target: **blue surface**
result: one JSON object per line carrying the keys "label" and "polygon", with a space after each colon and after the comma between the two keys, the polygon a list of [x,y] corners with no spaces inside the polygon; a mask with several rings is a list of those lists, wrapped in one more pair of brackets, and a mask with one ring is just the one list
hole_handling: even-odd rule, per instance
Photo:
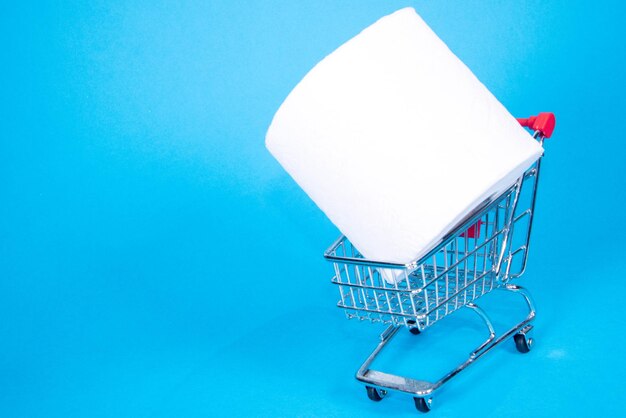
{"label": "blue surface", "polygon": [[[346,320],[335,306],[337,290],[328,283],[332,271],[320,255],[338,233],[264,149],[264,134],[276,109],[293,86],[318,60],[382,15],[411,4],[515,115],[524,116],[547,110],[557,113],[557,131],[547,148],[529,269],[520,283],[532,289],[539,307],[535,350],[523,357],[506,344],[440,392],[431,416],[620,416],[624,373],[625,259],[623,114],[626,94],[623,10],[620,2],[590,3],[563,1],[502,2],[414,1],[330,1],[152,2],[78,2],[0,5],[0,107],[0,413],[1,417],[274,416],[330,417],[415,416],[411,398],[396,394],[374,405],[352,375],[375,344],[380,327]],[[465,355],[480,336],[461,314],[420,337],[422,345],[404,335],[385,363],[422,377]]]}

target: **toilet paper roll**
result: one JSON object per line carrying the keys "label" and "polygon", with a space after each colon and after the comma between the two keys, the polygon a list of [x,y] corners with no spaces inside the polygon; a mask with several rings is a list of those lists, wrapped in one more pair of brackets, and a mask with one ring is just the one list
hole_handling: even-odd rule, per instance
{"label": "toilet paper roll", "polygon": [[275,115],[266,136],[266,146],[285,169],[337,227],[368,259],[399,263],[413,262],[436,245],[446,233],[485,199],[511,185],[542,153],[542,148],[517,122],[492,94],[431,30],[412,8],[405,8],[381,19],[344,44],[317,64],[290,93]]}

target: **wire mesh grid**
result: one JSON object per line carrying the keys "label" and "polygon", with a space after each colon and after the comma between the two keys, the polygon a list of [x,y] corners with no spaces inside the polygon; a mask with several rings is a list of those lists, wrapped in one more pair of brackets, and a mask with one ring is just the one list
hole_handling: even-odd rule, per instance
{"label": "wire mesh grid", "polygon": [[[329,252],[335,272],[332,282],[338,285],[340,294],[338,306],[344,309],[348,318],[406,326],[423,330],[446,316],[507,282],[509,278],[521,275],[525,267],[532,213],[533,192],[536,187],[534,166],[526,172],[522,179],[499,197],[478,215],[474,216],[467,230],[467,224],[442,242],[438,248],[409,268],[393,268],[375,266],[377,262],[369,263],[345,237],[341,238]],[[511,273],[512,259],[519,255],[518,272]]]}

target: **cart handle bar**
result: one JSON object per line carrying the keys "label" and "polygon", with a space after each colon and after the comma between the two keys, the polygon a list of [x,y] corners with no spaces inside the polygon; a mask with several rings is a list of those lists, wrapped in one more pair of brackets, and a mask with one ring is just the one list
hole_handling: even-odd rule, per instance
{"label": "cart handle bar", "polygon": [[536,116],[532,116],[528,118],[518,118],[517,120],[523,127],[527,127],[535,131],[539,131],[542,136],[546,138],[550,138],[554,130],[556,121],[554,113],[546,112],[542,112]]}

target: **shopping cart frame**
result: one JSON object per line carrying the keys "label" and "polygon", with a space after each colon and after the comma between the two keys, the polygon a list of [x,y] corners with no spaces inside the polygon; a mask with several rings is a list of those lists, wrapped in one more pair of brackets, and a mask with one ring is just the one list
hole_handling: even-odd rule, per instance
{"label": "shopping cart frame", "polygon": [[[431,408],[433,394],[447,382],[504,341],[513,338],[518,352],[529,353],[534,341],[531,334],[536,313],[535,306],[530,293],[522,287],[508,282],[525,273],[536,201],[542,155],[511,187],[484,202],[441,240],[439,244],[415,262],[402,264],[366,259],[349,242],[345,236],[340,237],[324,252],[324,257],[334,265],[335,273],[332,282],[339,286],[341,299],[337,305],[345,310],[348,317],[390,324],[380,336],[380,342],[358,370],[355,378],[366,385],[367,395],[372,401],[379,401],[391,390],[413,395],[417,410],[427,413]],[[397,334],[401,328],[407,327],[414,334],[418,334],[450,314],[463,307],[475,312],[487,327],[488,337],[469,354],[468,358],[439,379],[433,382],[390,374],[370,368],[375,359]],[[520,295],[529,311],[525,318],[498,336],[488,314],[474,302],[494,289]],[[537,116],[518,120],[520,124],[534,131],[533,137],[543,145],[545,139],[551,136],[555,126],[555,116],[551,113],[542,113]],[[531,187],[525,208],[518,213],[518,205],[523,187]],[[522,219],[525,223],[523,227],[518,226],[523,238],[521,246],[512,245],[515,228]],[[402,273],[401,279],[391,283],[383,277],[386,270]],[[511,268],[520,256],[519,271]],[[481,242],[480,230],[485,232]],[[489,213],[494,215],[489,223]]]}

